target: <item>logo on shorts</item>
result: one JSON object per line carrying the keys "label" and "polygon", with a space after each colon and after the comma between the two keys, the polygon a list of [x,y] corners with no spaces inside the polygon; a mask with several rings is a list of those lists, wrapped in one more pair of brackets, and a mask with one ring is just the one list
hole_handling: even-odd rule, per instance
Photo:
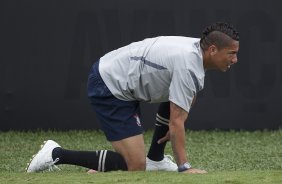
{"label": "logo on shorts", "polygon": [[136,120],[137,125],[140,126],[141,126],[141,122],[139,117],[136,113],[134,116],[134,117]]}

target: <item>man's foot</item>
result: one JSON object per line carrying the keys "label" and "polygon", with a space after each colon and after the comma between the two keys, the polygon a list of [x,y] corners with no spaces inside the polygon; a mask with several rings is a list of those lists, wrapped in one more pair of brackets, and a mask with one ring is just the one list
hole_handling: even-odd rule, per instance
{"label": "man's foot", "polygon": [[146,171],[177,171],[178,167],[177,166],[173,161],[173,157],[169,155],[164,155],[164,159],[160,161],[156,161],[150,160],[147,156],[146,161]]}
{"label": "man's foot", "polygon": [[59,161],[59,158],[53,160],[52,156],[52,152],[54,148],[58,147],[62,147],[59,144],[51,140],[47,140],[49,141],[45,141],[43,145],[41,145],[41,148],[36,155],[35,154],[31,160],[30,158],[30,163],[28,163],[28,167],[26,168],[26,172],[30,173],[34,172],[38,172],[46,170],[53,170],[53,167],[57,168],[55,165],[55,163]]}

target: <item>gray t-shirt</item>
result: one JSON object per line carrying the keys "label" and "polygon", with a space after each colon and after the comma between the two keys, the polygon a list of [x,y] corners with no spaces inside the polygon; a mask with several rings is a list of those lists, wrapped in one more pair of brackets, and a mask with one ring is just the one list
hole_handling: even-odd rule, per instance
{"label": "gray t-shirt", "polygon": [[199,45],[199,39],[197,38],[182,37],[178,36],[160,36],[162,37],[151,38],[136,42],[111,52],[100,58],[99,71],[103,80],[113,95],[119,99],[127,101],[131,101],[135,100],[153,103],[170,101],[181,107],[186,111],[189,112],[192,101],[197,92],[203,89],[205,72],[203,66],[202,50]]}

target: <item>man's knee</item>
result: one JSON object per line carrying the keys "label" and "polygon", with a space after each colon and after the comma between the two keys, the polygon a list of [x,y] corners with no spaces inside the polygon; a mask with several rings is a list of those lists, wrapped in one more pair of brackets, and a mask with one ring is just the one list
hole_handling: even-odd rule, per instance
{"label": "man's knee", "polygon": [[140,159],[128,160],[127,163],[128,171],[144,171],[146,168],[146,162],[145,157],[144,159]]}
{"label": "man's knee", "polygon": [[133,136],[119,141],[111,142],[116,152],[120,153],[122,155],[126,162],[128,170],[131,171],[138,171],[145,170],[146,164],[145,146],[144,144],[143,135],[141,134],[139,135]]}

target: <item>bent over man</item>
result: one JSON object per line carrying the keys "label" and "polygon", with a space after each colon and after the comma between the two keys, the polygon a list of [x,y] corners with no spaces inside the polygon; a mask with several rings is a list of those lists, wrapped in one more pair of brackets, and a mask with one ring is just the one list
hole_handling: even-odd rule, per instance
{"label": "bent over man", "polygon": [[[51,140],[47,141],[33,159],[27,168],[27,172],[36,172],[48,169],[55,165],[64,164],[77,165],[100,171],[125,170],[131,171],[144,170],[159,170],[176,171],[186,173],[205,173],[206,171],[193,168],[187,157],[185,145],[185,128],[184,124],[188,116],[189,111],[197,93],[204,88],[205,70],[215,69],[224,72],[237,62],[237,55],[239,48],[239,34],[232,26],[226,23],[215,23],[204,30],[201,39],[177,36],[160,36],[133,43],[108,53],[93,65],[88,80],[88,95],[92,106],[101,124],[101,128],[115,151],[104,150],[92,151],[76,151],[63,149],[59,144]],[[151,103],[161,103],[156,118],[156,127],[149,152],[146,158],[142,127],[139,117],[139,105],[140,101]],[[170,139],[176,164],[164,153],[165,143]]]}

